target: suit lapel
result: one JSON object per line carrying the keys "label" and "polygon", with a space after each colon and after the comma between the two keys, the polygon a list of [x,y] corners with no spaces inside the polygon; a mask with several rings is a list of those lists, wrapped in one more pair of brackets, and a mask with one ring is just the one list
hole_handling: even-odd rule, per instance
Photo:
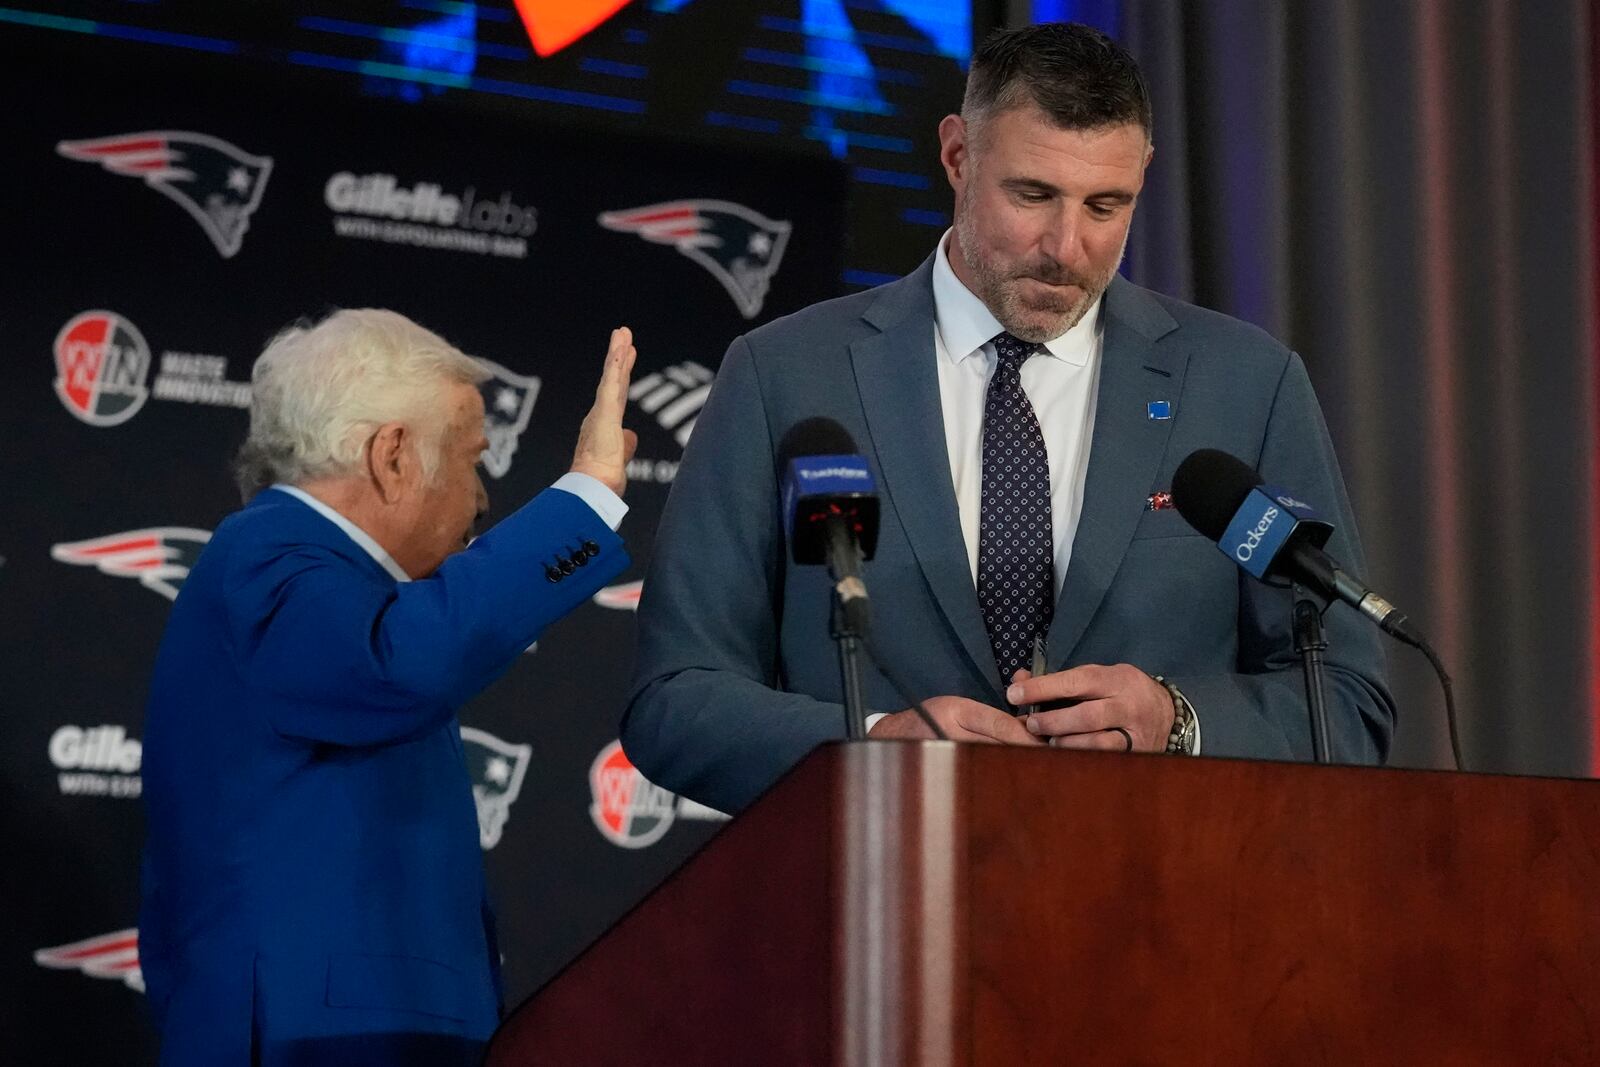
{"label": "suit lapel", "polygon": [[998,669],[977,602],[951,476],[936,363],[931,256],[919,269],[885,292],[862,316],[882,332],[850,344],[856,382],[887,497],[905,531],[913,553],[941,609],[978,672],[999,700]]}
{"label": "suit lapel", "polygon": [[[1182,416],[1178,404],[1188,352],[1172,340],[1160,345],[1155,343],[1178,325],[1152,296],[1118,276],[1107,290],[1103,313],[1107,318],[1089,462],[1086,474],[1083,505],[1066,575],[1048,638],[1048,659],[1053,669],[1068,661],[1099,607],[1127,551],[1164,456],[1174,419]],[[1172,419],[1150,419],[1147,404],[1158,399],[1172,402]]]}

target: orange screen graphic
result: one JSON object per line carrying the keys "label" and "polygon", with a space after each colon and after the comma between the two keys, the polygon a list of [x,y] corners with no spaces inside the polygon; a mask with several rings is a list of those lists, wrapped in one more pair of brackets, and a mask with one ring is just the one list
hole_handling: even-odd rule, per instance
{"label": "orange screen graphic", "polygon": [[541,56],[552,55],[587,34],[627,4],[630,0],[516,0],[516,5],[536,52]]}

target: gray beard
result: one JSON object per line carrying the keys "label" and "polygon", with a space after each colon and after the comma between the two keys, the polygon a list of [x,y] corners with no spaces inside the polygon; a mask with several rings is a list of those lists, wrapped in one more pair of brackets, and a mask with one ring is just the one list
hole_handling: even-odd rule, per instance
{"label": "gray beard", "polygon": [[[961,216],[956,222],[954,235],[977,288],[976,294],[1005,329],[1020,340],[1036,344],[1054,341],[1079,323],[1109,285],[1125,254],[1127,239],[1126,233],[1115,264],[1103,278],[1087,279],[1057,271],[1039,271],[1052,281],[1067,281],[1080,287],[1084,294],[1070,305],[1060,309],[1041,309],[1023,304],[1018,287],[1019,277],[997,269],[983,258],[970,222],[971,214],[964,203]],[[1039,316],[1048,316],[1042,323]]]}

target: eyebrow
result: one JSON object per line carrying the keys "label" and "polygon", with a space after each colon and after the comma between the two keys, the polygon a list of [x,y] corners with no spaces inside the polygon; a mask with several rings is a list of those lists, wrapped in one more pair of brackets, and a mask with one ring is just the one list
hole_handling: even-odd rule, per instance
{"label": "eyebrow", "polygon": [[[1008,190],[1022,192],[1036,192],[1054,195],[1061,193],[1059,188],[1043,180],[1028,178],[1011,178],[1002,180],[1001,185]],[[1089,194],[1084,200],[1127,204],[1134,200],[1134,195],[1126,191],[1112,190]]]}

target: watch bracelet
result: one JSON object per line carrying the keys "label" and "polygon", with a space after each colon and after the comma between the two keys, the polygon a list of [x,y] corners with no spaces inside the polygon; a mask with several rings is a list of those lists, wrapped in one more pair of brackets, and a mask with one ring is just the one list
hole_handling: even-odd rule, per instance
{"label": "watch bracelet", "polygon": [[1174,706],[1174,719],[1164,751],[1169,754],[1191,754],[1187,740],[1195,714],[1192,706],[1177,686],[1160,674],[1151,676],[1168,691]]}

